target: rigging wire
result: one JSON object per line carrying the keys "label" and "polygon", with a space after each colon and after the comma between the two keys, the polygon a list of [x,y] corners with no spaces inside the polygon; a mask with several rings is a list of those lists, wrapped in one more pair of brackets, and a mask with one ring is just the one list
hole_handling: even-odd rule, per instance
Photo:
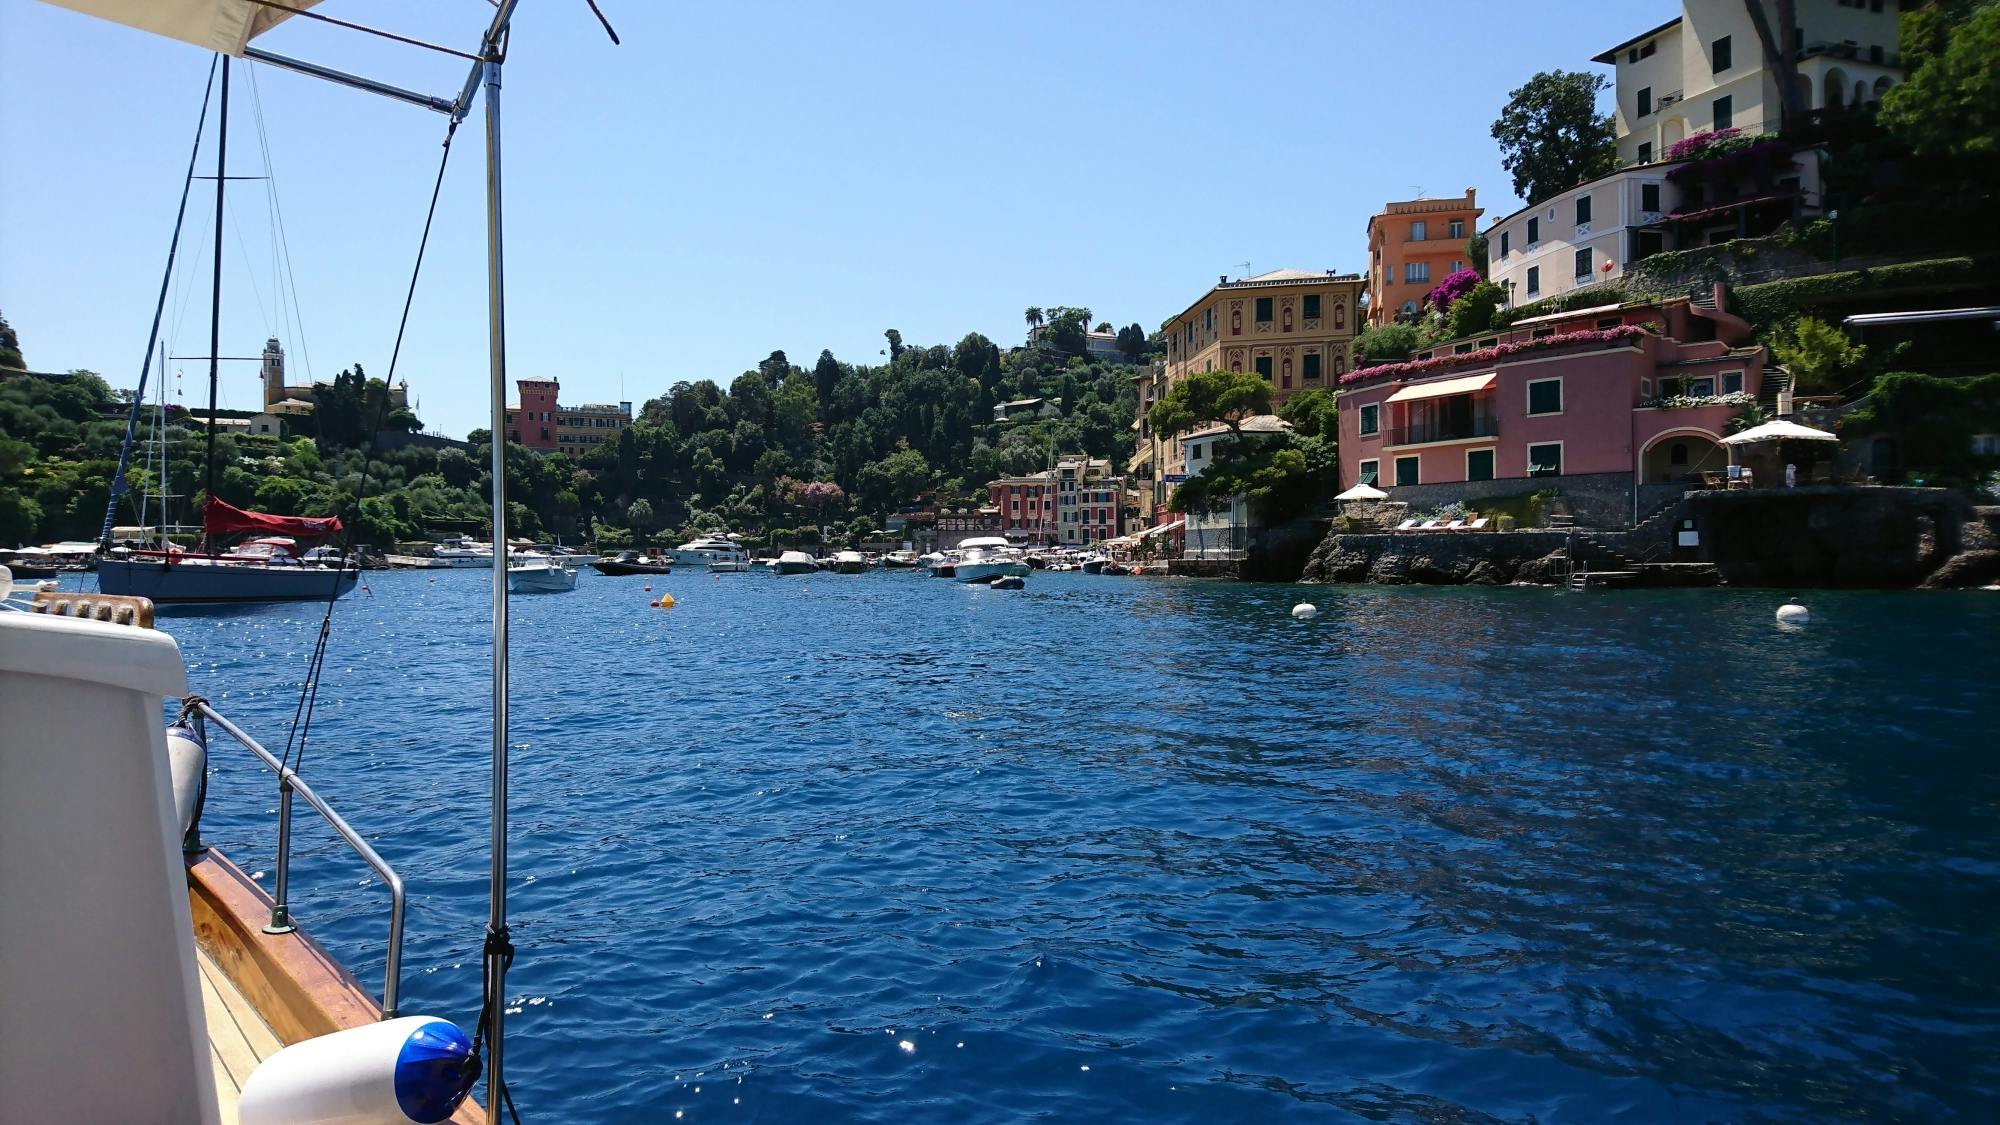
{"label": "rigging wire", "polygon": [[[364,455],[361,479],[348,519],[343,526],[345,534],[340,567],[332,578],[321,625],[281,761],[296,770],[302,767],[324,664],[333,611],[341,590],[341,577],[351,560],[356,526],[367,491],[374,458]],[[436,179],[397,331],[388,375],[393,379],[407,326],[452,146],[458,122],[454,119],[448,127]],[[385,379],[385,387],[369,437],[368,452],[374,452],[375,437],[385,421],[390,402],[389,383]],[[297,750],[296,762],[292,757],[295,743]]]}
{"label": "rigging wire", "polygon": [[256,124],[264,160],[268,196],[275,221],[275,249],[282,252],[285,277],[285,289],[290,293],[292,321],[296,331],[300,362],[309,383],[315,379],[302,312],[299,306],[293,261],[283,217],[281,202],[257,85],[258,66],[253,63],[248,66]]}
{"label": "rigging wire", "polygon": [[[195,169],[219,60],[213,62],[203,100],[170,246],[147,345],[147,351],[127,425],[99,539],[108,547],[120,496],[126,487],[126,474],[137,425],[143,410],[147,372],[151,369],[163,314],[168,301],[172,276]],[[160,375],[165,378],[164,366]]]}

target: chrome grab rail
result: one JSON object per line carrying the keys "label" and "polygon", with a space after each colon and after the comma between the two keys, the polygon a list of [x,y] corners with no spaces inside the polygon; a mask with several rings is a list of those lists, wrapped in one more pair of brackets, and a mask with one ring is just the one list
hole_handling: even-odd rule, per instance
{"label": "chrome grab rail", "polygon": [[397,1013],[405,907],[404,881],[380,856],[302,777],[204,701],[195,703],[194,713],[204,728],[209,720],[247,749],[279,776],[281,797],[275,870],[275,892],[271,921],[263,930],[269,934],[287,934],[296,930],[289,913],[288,900],[292,798],[295,792],[334,829],[358,856],[388,885],[391,895],[391,911],[381,1009],[383,1020],[396,1018]]}

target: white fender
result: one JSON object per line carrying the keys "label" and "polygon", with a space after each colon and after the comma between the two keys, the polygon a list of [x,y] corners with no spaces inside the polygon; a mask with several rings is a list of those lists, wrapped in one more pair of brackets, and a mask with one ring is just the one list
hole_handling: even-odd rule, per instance
{"label": "white fender", "polygon": [[467,1035],[454,1024],[434,1017],[409,1016],[324,1035],[285,1047],[258,1066],[242,1089],[239,1111],[241,1125],[403,1125],[410,1122],[430,1124],[446,1120],[466,1097],[478,1075],[479,1065]]}
{"label": "white fender", "polygon": [[194,729],[176,724],[166,727],[166,744],[177,822],[181,837],[185,839],[199,811],[205,784],[206,762],[206,748],[201,738]]}
{"label": "white fender", "polygon": [[1317,607],[1311,603],[1302,602],[1294,606],[1291,611],[1291,615],[1296,619],[1304,620],[1315,617],[1318,612]]}
{"label": "white fender", "polygon": [[1806,606],[1796,603],[1788,603],[1780,607],[1776,612],[1776,620],[1782,624],[1795,625],[1807,625],[1810,621],[1810,613]]}

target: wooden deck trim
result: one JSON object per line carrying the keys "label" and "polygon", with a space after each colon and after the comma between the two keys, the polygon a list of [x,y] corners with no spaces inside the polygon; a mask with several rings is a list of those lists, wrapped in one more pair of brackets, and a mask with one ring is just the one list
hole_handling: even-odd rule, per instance
{"label": "wooden deck trim", "polygon": [[[285,1045],[381,1020],[380,1006],[348,971],[302,929],[283,935],[264,934],[274,903],[261,887],[219,851],[209,847],[187,861],[189,893],[196,942]],[[486,1114],[470,1097],[449,1120],[456,1125],[485,1125]]]}

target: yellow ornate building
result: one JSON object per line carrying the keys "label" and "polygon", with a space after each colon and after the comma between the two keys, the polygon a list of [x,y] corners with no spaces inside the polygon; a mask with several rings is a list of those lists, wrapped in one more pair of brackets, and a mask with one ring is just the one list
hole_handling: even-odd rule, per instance
{"label": "yellow ornate building", "polygon": [[1169,385],[1190,373],[1211,370],[1255,371],[1272,383],[1274,406],[1300,390],[1312,387],[1333,389],[1351,362],[1352,344],[1361,313],[1359,303],[1364,281],[1360,275],[1283,268],[1234,282],[1224,279],[1166,325],[1165,381]]}
{"label": "yellow ornate building", "polygon": [[1232,282],[1223,276],[1205,295],[1165,324],[1166,356],[1138,377],[1138,416],[1132,427],[1137,440],[1136,456],[1128,463],[1130,482],[1157,523],[1166,519],[1165,499],[1186,472],[1178,440],[1152,432],[1145,415],[1173,383],[1191,373],[1221,369],[1256,372],[1272,383],[1274,407],[1301,390],[1318,387],[1333,391],[1351,364],[1353,339],[1364,314],[1360,301],[1365,279],[1359,274],[1283,269]]}

